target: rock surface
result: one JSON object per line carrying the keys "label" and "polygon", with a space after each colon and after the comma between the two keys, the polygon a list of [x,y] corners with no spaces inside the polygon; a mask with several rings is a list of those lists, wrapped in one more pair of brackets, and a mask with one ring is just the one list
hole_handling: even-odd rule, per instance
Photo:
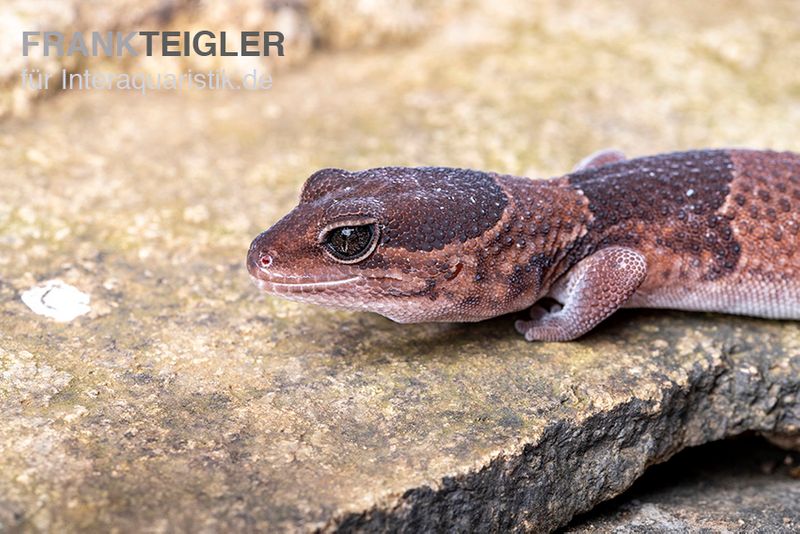
{"label": "rock surface", "polygon": [[577,520],[563,532],[567,534],[586,534],[594,532],[614,532],[620,534],[643,532],[752,532],[791,533],[800,530],[800,454],[769,446],[764,440],[747,438],[714,443],[682,452],[668,463],[651,468],[629,491]]}
{"label": "rock surface", "polygon": [[[416,46],[378,53],[329,55],[278,77],[271,93],[72,93],[47,101],[29,117],[0,124],[0,530],[297,530],[399,526],[410,530],[447,523],[462,530],[494,526],[549,530],[628,488],[645,469],[685,447],[751,430],[795,435],[799,429],[800,327],[798,323],[657,311],[621,313],[578,343],[528,344],[515,334],[509,317],[472,325],[397,325],[376,316],[332,311],[266,298],[251,285],[242,264],[250,239],[294,204],[304,178],[319,167],[444,164],[539,176],[561,173],[597,147],[615,146],[634,154],[703,146],[742,145],[800,150],[798,3],[774,2],[768,14],[751,4],[644,2],[626,12],[613,3],[552,3],[478,8]],[[89,296],[90,312],[64,324],[33,313],[20,299],[27,290],[55,278]]]}

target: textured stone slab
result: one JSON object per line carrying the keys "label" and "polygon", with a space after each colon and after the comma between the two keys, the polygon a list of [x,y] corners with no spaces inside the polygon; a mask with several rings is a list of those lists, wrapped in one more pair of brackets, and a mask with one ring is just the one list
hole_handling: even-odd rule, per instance
{"label": "textured stone slab", "polygon": [[[580,343],[529,345],[517,338],[507,318],[469,327],[400,327],[370,316],[321,316],[330,320],[283,333],[286,322],[258,312],[259,302],[248,302],[245,282],[227,301],[189,313],[142,313],[141,309],[169,310],[168,302],[147,305],[127,282],[105,297],[114,312],[64,327],[49,326],[44,334],[33,333],[39,321],[14,304],[5,305],[12,323],[2,339],[3,409],[0,519],[5,526],[32,524],[42,528],[88,527],[179,528],[430,528],[448,525],[466,529],[521,527],[544,530],[566,523],[572,516],[626,489],[648,466],[686,447],[748,430],[797,433],[800,416],[797,400],[800,361],[798,325],[719,317],[627,312]],[[158,300],[158,276],[137,289]],[[208,280],[225,285],[224,271]]]}
{"label": "textured stone slab", "polygon": [[766,441],[750,437],[719,442],[682,452],[669,462],[652,468],[627,492],[575,521],[565,532],[571,534],[612,531],[621,534],[646,532],[797,532],[800,527],[800,454],[769,446]]}
{"label": "textured stone slab", "polygon": [[[444,524],[473,529],[521,527],[547,531],[564,523],[574,514],[616,494],[631,484],[647,465],[664,460],[681,448],[727,437],[748,430],[797,434],[800,423],[800,406],[797,401],[800,365],[794,331],[789,338],[763,338],[723,324],[696,332],[674,328],[673,323],[647,316],[652,334],[632,334],[631,326],[648,327],[631,317],[631,324],[614,326],[591,345],[607,343],[606,334],[622,345],[607,345],[608,354],[619,354],[617,363],[592,361],[592,373],[577,372],[584,386],[589,385],[588,403],[571,404],[563,395],[561,407],[544,411],[552,417],[513,447],[486,462],[480,469],[446,478],[434,486],[411,490],[395,502],[365,513],[346,517],[344,525],[373,528],[393,527],[436,528]],[[537,382],[553,363],[551,389],[570,388],[579,400],[586,391],[570,378],[558,378],[558,358],[542,363]],[[629,347],[648,347],[647,356]],[[790,356],[783,351],[790,346]]]}

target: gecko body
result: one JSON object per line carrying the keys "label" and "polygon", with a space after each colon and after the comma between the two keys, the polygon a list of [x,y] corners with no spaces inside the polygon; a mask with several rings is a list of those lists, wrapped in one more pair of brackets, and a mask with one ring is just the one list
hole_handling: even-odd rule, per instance
{"label": "gecko body", "polygon": [[464,169],[387,167],[355,172],[324,168],[306,180],[298,206],[252,242],[247,259],[248,272],[263,290],[289,299],[354,310],[374,311],[399,322],[477,321],[530,308],[529,319],[516,321],[516,329],[529,340],[565,341],[581,336],[621,307],[641,307],[723,312],[781,319],[800,319],[800,154],[747,150],[703,150],[665,154],[628,160],[618,151],[603,151],[583,160],[572,173],[546,181]]}

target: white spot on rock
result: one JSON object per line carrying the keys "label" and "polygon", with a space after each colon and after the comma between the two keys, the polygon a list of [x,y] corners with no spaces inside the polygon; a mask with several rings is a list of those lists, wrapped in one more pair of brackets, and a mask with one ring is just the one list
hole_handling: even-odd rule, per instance
{"label": "white spot on rock", "polygon": [[21,299],[33,312],[53,319],[60,322],[68,322],[91,311],[89,304],[91,296],[60,280],[51,280],[33,287],[22,294]]}

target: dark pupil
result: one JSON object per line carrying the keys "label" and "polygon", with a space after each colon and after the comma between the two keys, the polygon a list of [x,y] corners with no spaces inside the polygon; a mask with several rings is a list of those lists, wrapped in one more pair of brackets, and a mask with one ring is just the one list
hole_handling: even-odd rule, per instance
{"label": "dark pupil", "polygon": [[331,232],[328,241],[330,248],[335,254],[343,259],[351,259],[361,254],[369,247],[372,237],[373,232],[371,224],[362,226],[346,227],[337,228]]}

